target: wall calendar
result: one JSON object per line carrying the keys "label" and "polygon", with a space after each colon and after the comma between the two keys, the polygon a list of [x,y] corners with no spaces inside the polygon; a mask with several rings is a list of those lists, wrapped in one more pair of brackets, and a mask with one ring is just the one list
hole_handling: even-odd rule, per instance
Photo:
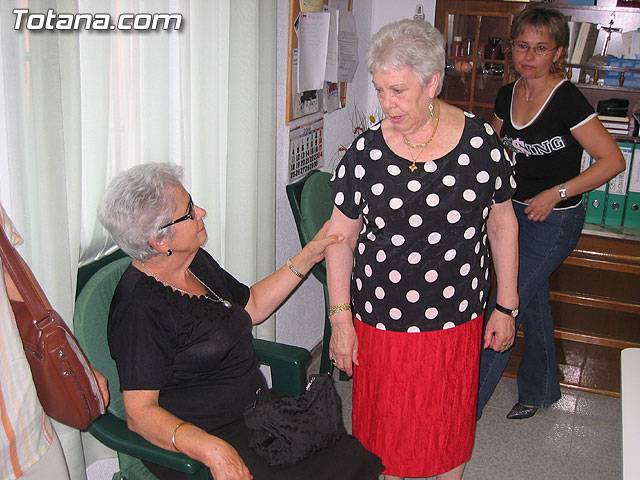
{"label": "wall calendar", "polygon": [[324,165],[323,148],[323,118],[320,114],[318,117],[290,130],[289,137],[289,183],[290,183],[302,177],[312,170],[318,169]]}

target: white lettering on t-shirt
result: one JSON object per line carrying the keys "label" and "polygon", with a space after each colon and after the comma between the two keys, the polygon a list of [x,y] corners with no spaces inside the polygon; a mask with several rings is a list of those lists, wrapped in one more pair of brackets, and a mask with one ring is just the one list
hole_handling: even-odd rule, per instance
{"label": "white lettering on t-shirt", "polygon": [[515,138],[505,135],[502,139],[504,145],[515,152],[524,154],[525,155],[533,155],[540,156],[549,154],[553,151],[557,151],[565,148],[566,144],[562,136],[557,136],[539,143],[529,144],[519,138]]}

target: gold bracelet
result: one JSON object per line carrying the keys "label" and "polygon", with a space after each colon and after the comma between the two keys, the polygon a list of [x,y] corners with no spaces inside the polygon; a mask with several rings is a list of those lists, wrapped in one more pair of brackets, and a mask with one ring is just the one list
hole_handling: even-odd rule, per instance
{"label": "gold bracelet", "polygon": [[343,311],[349,311],[351,310],[351,306],[352,305],[344,303],[346,304],[341,304],[329,307],[329,317],[336,313]]}
{"label": "gold bracelet", "polygon": [[182,426],[189,425],[193,425],[192,423],[183,421],[183,422],[178,423],[174,428],[172,434],[171,440],[172,444],[176,451],[180,453],[185,453],[177,447],[175,440],[176,433],[178,429]]}
{"label": "gold bracelet", "polygon": [[300,278],[304,278],[306,276],[300,272],[295,268],[290,259],[288,259],[286,264],[293,274]]}

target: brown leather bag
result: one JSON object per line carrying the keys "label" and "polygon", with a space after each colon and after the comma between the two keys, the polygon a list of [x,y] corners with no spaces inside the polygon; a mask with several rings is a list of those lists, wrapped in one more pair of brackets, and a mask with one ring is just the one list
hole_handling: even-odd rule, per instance
{"label": "brown leather bag", "polygon": [[50,307],[49,303],[32,273],[11,244],[3,228],[0,225],[0,256],[3,268],[9,273],[24,301],[11,301],[18,328],[40,402],[45,412],[57,421],[78,429],[85,429],[94,420],[106,411],[96,378],[75,338],[57,312]]}

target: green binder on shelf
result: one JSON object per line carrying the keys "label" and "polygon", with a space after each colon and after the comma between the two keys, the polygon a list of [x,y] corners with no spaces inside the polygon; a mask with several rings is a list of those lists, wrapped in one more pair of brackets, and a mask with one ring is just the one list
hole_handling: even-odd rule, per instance
{"label": "green binder on shelf", "polygon": [[604,215],[604,224],[608,226],[622,226],[625,206],[627,189],[629,177],[629,172],[634,150],[634,143],[617,142],[625,161],[625,170],[614,177],[608,182],[607,198]]}
{"label": "green binder on shelf", "polygon": [[623,225],[624,227],[640,228],[640,144],[635,144],[634,154],[629,178],[626,204],[624,212]]}
{"label": "green binder on shelf", "polygon": [[[590,167],[591,163],[591,157],[587,152],[586,150],[583,150],[580,167],[580,173],[584,172],[586,170]],[[585,192],[582,197],[583,206],[584,206],[586,210],[587,199],[588,197],[588,192]]]}
{"label": "green binder on shelf", "polygon": [[[606,195],[607,182],[599,187],[588,192],[585,196],[585,222],[588,223],[600,225],[603,220]],[[591,158],[591,164],[595,163],[595,159]]]}
{"label": "green binder on shelf", "polygon": [[606,188],[607,184],[606,183],[601,186],[589,192],[586,198],[586,203],[585,222],[588,223],[600,225],[603,220],[606,195]]}

